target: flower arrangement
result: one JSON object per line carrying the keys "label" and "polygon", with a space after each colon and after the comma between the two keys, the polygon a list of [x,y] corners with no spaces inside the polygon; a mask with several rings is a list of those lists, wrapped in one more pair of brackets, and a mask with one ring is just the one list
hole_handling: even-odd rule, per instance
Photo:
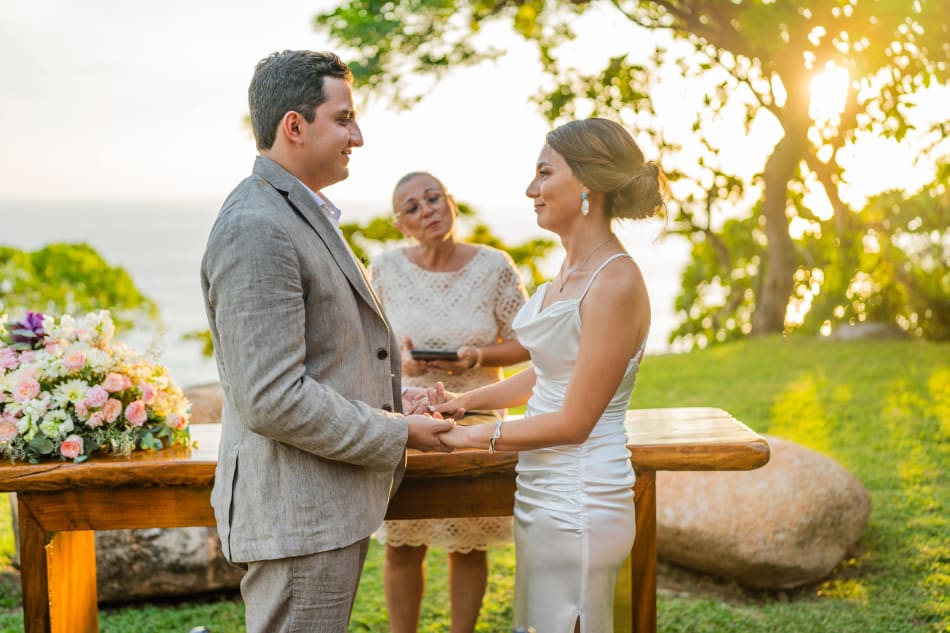
{"label": "flower arrangement", "polygon": [[168,375],[166,368],[113,339],[114,324],[108,311],[97,311],[75,319],[67,314],[59,318],[30,311],[22,321],[7,323],[7,315],[0,316],[4,328],[0,332],[0,454],[14,461],[36,463],[45,458],[58,458],[80,463],[97,451],[127,455],[136,449],[158,449],[175,444],[187,445],[190,437],[188,426],[190,404]]}

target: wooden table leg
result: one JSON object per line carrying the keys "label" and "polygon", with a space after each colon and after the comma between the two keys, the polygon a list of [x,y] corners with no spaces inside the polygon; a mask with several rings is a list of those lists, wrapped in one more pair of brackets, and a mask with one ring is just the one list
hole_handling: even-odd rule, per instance
{"label": "wooden table leg", "polygon": [[655,471],[638,472],[634,490],[636,513],[636,535],[631,554],[624,562],[619,572],[615,590],[614,613],[614,633],[656,633],[656,528]]}
{"label": "wooden table leg", "polygon": [[46,535],[44,530],[32,513],[25,494],[18,494],[18,510],[20,541],[20,557],[22,596],[24,619],[24,629],[26,633],[50,633],[47,563],[45,551]]}
{"label": "wooden table leg", "polygon": [[656,585],[656,473],[652,471],[637,472],[637,479],[634,487],[635,497],[637,533],[631,555],[631,573],[632,587],[631,604],[633,625],[632,629],[634,633],[656,633],[657,628],[656,605]]}
{"label": "wooden table leg", "polygon": [[51,633],[99,633],[98,620],[94,531],[68,531],[54,534],[46,548],[48,576]]}
{"label": "wooden table leg", "polygon": [[26,633],[98,633],[98,622],[94,531],[49,532],[39,521],[31,505],[42,499],[42,494],[19,494],[19,509],[21,576],[24,617],[24,629]]}

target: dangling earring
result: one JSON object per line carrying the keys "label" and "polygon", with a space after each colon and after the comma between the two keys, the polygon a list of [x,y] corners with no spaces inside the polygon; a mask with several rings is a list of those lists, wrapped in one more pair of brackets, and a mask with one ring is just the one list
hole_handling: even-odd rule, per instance
{"label": "dangling earring", "polygon": [[581,211],[582,215],[587,216],[589,212],[589,206],[588,195],[586,192],[582,192],[581,195],[582,200],[581,205]]}

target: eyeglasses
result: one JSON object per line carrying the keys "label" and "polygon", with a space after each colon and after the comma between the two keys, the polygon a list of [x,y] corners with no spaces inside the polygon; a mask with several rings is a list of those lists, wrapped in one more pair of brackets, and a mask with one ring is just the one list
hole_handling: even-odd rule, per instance
{"label": "eyeglasses", "polygon": [[427,191],[422,199],[418,202],[414,200],[407,204],[408,205],[396,213],[402,217],[412,217],[420,211],[422,204],[426,204],[429,208],[433,208],[441,206],[445,200],[445,195],[440,191]]}

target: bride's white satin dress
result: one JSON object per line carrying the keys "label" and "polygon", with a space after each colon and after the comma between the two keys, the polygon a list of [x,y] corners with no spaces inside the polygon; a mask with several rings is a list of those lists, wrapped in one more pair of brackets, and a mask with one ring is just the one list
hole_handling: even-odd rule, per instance
{"label": "bride's white satin dress", "polygon": [[[632,548],[636,530],[633,488],[635,478],[626,444],[624,418],[643,352],[643,346],[629,362],[622,381],[585,443],[521,452],[517,468],[517,488],[514,505],[516,560],[514,627],[533,627],[539,633],[572,633],[578,617],[582,633],[605,633],[613,630],[613,596],[617,572]],[[580,298],[557,301],[540,312],[549,284],[543,285],[522,308],[512,324],[519,340],[530,352],[537,380],[527,407],[526,417],[560,410],[577,359],[581,329],[580,305],[591,283]],[[591,282],[612,259],[630,255],[618,254],[605,261],[591,277]]]}

